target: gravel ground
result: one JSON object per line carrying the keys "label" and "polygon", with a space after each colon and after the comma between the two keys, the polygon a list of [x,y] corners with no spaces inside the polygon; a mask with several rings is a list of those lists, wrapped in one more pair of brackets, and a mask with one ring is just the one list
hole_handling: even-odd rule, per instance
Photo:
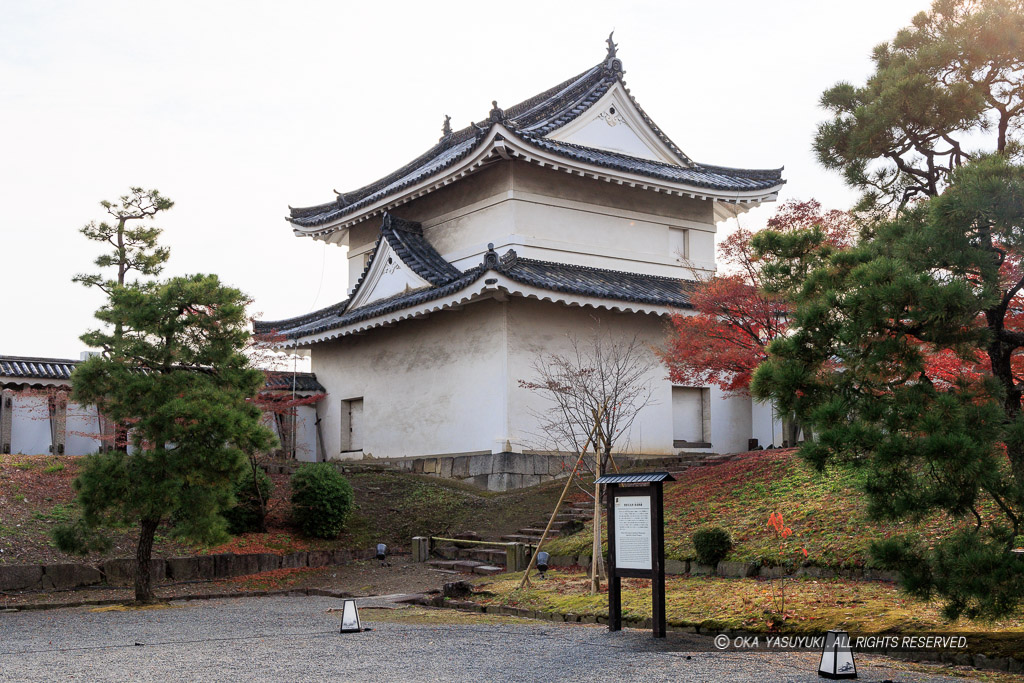
{"label": "gravel ground", "polygon": [[[517,620],[495,623],[441,623],[402,623],[399,612],[387,612],[388,620],[372,621],[375,610],[365,610],[363,623],[374,630],[357,634],[338,634],[341,601],[323,597],[268,597],[171,603],[169,608],[126,611],[92,611],[88,607],[0,614],[0,681],[109,680],[158,681],[300,681],[457,680],[548,681],[638,680],[649,681],[818,681],[816,653],[746,653],[684,652],[698,642],[706,647],[707,637],[675,634],[666,642],[655,642],[647,631],[608,632],[606,628]],[[858,657],[858,667],[861,681],[962,681],[937,674],[892,669],[888,659]],[[386,597],[361,599],[362,607],[392,604]]]}

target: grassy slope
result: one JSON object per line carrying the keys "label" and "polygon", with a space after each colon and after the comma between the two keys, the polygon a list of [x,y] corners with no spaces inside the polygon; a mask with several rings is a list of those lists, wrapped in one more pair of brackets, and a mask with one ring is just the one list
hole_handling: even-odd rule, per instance
{"label": "grassy slope", "polygon": [[[422,476],[383,471],[354,473],[348,476],[356,495],[356,507],[345,531],[338,540],[326,541],[303,539],[288,520],[288,476],[271,475],[276,487],[270,502],[269,533],[240,535],[224,545],[211,548],[193,547],[171,540],[167,529],[159,530],[154,548],[155,556],[170,556],[209,552],[289,552],[297,550],[337,548],[368,548],[381,541],[393,547],[408,547],[412,536],[476,531],[491,539],[541,521],[557,499],[562,483],[553,482],[526,490],[490,494],[459,483]],[[84,559],[59,553],[50,541],[49,534],[54,525],[74,518],[78,514],[71,483],[84,459],[79,457],[0,455],[0,564],[75,562],[96,562],[111,557],[133,556],[137,531],[130,529],[109,530],[116,547],[109,553]]]}
{"label": "grassy slope", "polygon": [[[856,489],[863,472],[852,468],[834,468],[820,475],[791,451],[758,451],[722,465],[690,470],[665,486],[666,556],[673,559],[694,559],[695,553],[691,539],[694,532],[704,525],[717,525],[726,528],[733,536],[734,550],[726,560],[761,562],[772,565],[804,561],[817,566],[850,567],[870,566],[867,550],[870,540],[910,531],[932,539],[949,526],[947,519],[936,517],[920,522],[876,522],[868,519],[866,502]],[[554,555],[590,555],[592,530],[589,525],[582,533],[555,542],[547,549]],[[768,516],[774,512],[780,513],[793,532],[781,554],[778,543],[767,527]],[[806,560],[802,551],[805,547],[808,552]]]}

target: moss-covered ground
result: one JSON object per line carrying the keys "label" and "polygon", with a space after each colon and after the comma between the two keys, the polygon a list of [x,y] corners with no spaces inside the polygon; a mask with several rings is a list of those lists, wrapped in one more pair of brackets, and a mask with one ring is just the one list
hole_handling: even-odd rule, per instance
{"label": "moss-covered ground", "polygon": [[[858,634],[889,633],[946,633],[993,634],[990,652],[1024,658],[1024,612],[1015,618],[995,622],[943,621],[939,603],[922,603],[907,597],[892,583],[841,579],[788,579],[785,583],[785,619],[779,619],[779,581],[679,576],[666,578],[666,620],[669,625],[714,630],[735,629],[757,633],[819,633],[836,627]],[[518,589],[522,573],[506,574],[478,581],[473,601],[483,604],[505,605],[539,611],[608,617],[607,583],[598,595],[590,595],[590,579],[582,572],[554,570],[548,573],[545,580],[534,579],[525,589]],[[623,579],[622,605],[624,620],[642,620],[651,618],[651,589],[649,580]]]}

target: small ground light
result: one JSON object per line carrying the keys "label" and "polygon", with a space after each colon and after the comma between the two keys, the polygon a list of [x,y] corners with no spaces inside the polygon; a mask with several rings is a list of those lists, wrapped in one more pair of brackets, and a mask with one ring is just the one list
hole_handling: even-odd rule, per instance
{"label": "small ground light", "polygon": [[357,606],[355,600],[346,599],[343,604],[341,625],[340,628],[340,633],[354,633],[362,631]]}
{"label": "small ground light", "polygon": [[826,637],[818,672],[819,677],[833,679],[850,679],[857,678],[856,670],[848,632],[840,630],[831,630],[826,633]]}
{"label": "small ground light", "polygon": [[386,544],[381,543],[376,545],[376,559],[380,561],[382,567],[390,566],[390,563],[386,561],[387,549]]}
{"label": "small ground light", "polygon": [[542,551],[537,553],[537,559],[536,566],[539,573],[539,577],[544,580],[545,574],[548,569],[549,553]]}

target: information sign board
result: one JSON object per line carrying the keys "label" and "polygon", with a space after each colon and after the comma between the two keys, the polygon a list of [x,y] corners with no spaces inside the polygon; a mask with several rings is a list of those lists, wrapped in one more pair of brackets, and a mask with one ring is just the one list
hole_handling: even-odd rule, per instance
{"label": "information sign board", "polygon": [[635,569],[652,570],[652,539],[651,496],[639,496],[617,495],[614,498],[615,510],[614,516],[615,548],[615,566],[622,569]]}

